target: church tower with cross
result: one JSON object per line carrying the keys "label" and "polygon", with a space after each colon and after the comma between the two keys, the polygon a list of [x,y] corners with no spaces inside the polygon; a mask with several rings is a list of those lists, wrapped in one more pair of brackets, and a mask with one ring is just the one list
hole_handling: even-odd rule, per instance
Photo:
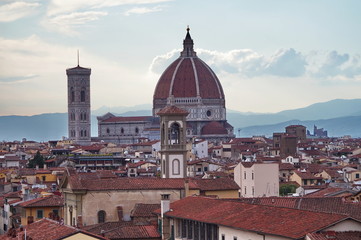
{"label": "church tower with cross", "polygon": [[74,144],[86,145],[90,145],[91,141],[91,122],[90,99],[90,82],[91,68],[84,68],[79,66],[79,54],[78,56],[78,64],[76,67],[67,69],[66,72],[67,76],[68,104],[68,134],[69,140],[72,140]]}

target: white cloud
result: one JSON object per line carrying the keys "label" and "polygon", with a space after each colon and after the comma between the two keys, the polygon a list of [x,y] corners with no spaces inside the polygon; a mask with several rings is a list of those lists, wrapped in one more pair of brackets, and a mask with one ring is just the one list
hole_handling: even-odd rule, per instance
{"label": "white cloud", "polygon": [[[272,76],[289,78],[306,77],[310,77],[315,80],[324,81],[330,81],[334,82],[338,79],[341,81],[358,81],[361,71],[361,59],[360,55],[350,56],[348,53],[340,54],[335,51],[327,52],[313,52],[306,54],[301,53],[291,48],[292,49],[280,49],[270,56],[266,56],[249,49],[237,49],[225,52],[213,51],[202,49],[197,49],[197,55],[203,60],[217,73],[236,74],[245,77]],[[175,49],[163,55],[156,56],[153,60],[149,68],[151,72],[161,74],[171,62],[175,60],[179,55],[180,49]]]}
{"label": "white cloud", "polygon": [[16,2],[15,2],[0,6],[0,22],[11,22],[30,15],[34,13],[35,11],[40,5],[39,3]]}
{"label": "white cloud", "polygon": [[77,35],[77,33],[75,29],[77,26],[85,24],[89,22],[97,20],[101,17],[105,16],[109,13],[105,12],[97,11],[88,11],[86,12],[74,12],[69,14],[61,15],[56,16],[49,19],[46,19],[42,21],[42,25],[49,29],[49,30],[53,30],[70,35]]}
{"label": "white cloud", "polygon": [[[76,67],[76,57],[77,47],[49,43],[35,35],[22,39],[12,39],[0,38],[0,87],[1,91],[0,98],[0,115],[19,114],[23,115],[50,112],[66,112],[66,87],[67,79],[65,70],[70,67]],[[134,105],[152,101],[151,100],[152,91],[146,91],[136,95],[134,93],[140,92],[139,85],[144,89],[153,89],[154,81],[150,81],[149,77],[146,73],[134,72],[124,68],[121,63],[108,60],[93,54],[86,49],[79,48],[81,56],[80,62],[81,66],[92,68],[91,81],[92,108],[94,109],[104,105],[108,106],[113,105],[117,106],[122,105]]]}
{"label": "white cloud", "polygon": [[124,5],[128,5],[137,4],[135,5],[144,4],[153,4],[171,1],[169,0],[52,0],[49,5],[47,14],[49,16],[76,11],[83,9],[93,9],[111,7]]}
{"label": "white cloud", "polygon": [[132,14],[144,14],[153,12],[157,12],[162,11],[162,8],[160,6],[156,6],[151,8],[143,7],[136,7],[128,10],[123,14],[126,16],[128,16]]}

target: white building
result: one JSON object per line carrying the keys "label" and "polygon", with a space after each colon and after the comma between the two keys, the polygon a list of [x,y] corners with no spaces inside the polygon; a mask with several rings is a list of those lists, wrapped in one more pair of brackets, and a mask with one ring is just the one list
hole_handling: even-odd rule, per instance
{"label": "white building", "polygon": [[235,167],[234,172],[234,180],[240,187],[240,195],[243,197],[248,197],[279,196],[279,168],[278,163],[269,163],[247,162],[241,162]]}

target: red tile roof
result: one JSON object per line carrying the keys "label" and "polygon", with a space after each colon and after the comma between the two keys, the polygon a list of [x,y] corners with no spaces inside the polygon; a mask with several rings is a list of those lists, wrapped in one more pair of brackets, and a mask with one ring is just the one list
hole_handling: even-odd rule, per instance
{"label": "red tile roof", "polygon": [[157,226],[151,225],[132,225],[130,226],[124,226],[110,231],[105,233],[106,236],[111,239],[152,239],[157,238],[161,239],[161,235],[159,234]]}
{"label": "red tile roof", "polygon": [[316,211],[321,212],[342,214],[346,215],[361,221],[361,203],[359,202],[357,203],[345,202],[342,197],[329,197],[327,198],[321,197],[262,197],[260,198],[243,198],[236,200],[238,201],[248,203],[264,205],[273,206],[285,207],[298,209],[303,210]]}
{"label": "red tile roof", "polygon": [[131,117],[112,117],[102,121],[103,122],[142,122],[151,121],[152,117],[153,116],[135,116]]}
{"label": "red tile roof", "polygon": [[137,203],[134,207],[131,213],[131,217],[150,217],[154,216],[154,214],[153,212],[158,209],[161,208],[160,204],[149,204]]}
{"label": "red tile roof", "polygon": [[[63,225],[56,221],[44,218],[40,220],[28,225],[25,227],[26,231],[26,236],[32,239],[41,240],[47,240],[51,239],[54,240],[62,239],[74,235],[78,233],[82,233],[95,238],[96,239],[105,239],[103,240],[109,239],[74,227]],[[16,231],[14,237],[10,237],[5,235],[0,236],[0,240],[11,239],[24,239],[25,231],[20,231],[22,232]]]}
{"label": "red tile roof", "polygon": [[[146,178],[121,178],[99,179],[91,179],[87,180],[79,179],[78,175],[69,176],[69,184],[73,190],[98,190],[102,191],[109,190],[140,190],[163,189],[184,189],[184,181],[186,180],[180,178],[178,179]],[[231,179],[223,178],[219,178],[215,179],[190,179],[189,184],[190,189],[197,189],[206,191],[213,190],[234,190],[239,189],[238,185]]]}
{"label": "red tile roof", "polygon": [[61,207],[64,205],[64,201],[63,198],[55,195],[54,195],[47,197],[37,198],[27,201],[21,203],[18,205],[25,208],[38,207]]}
{"label": "red tile roof", "polygon": [[215,121],[211,121],[213,122],[208,123],[202,128],[201,133],[203,135],[223,134],[227,134],[228,132],[226,128],[220,123]]}
{"label": "red tile roof", "polygon": [[171,204],[172,211],[167,212],[166,216],[220,225],[243,230],[264,234],[280,236],[297,239],[302,238],[308,233],[317,231],[348,218],[343,215],[308,211],[286,208],[274,207],[262,205],[246,204],[246,203],[200,197],[187,197]]}
{"label": "red tile roof", "polygon": [[336,240],[360,240],[361,238],[361,231],[345,231],[347,232],[324,231],[326,232],[312,233],[307,234],[308,239],[313,240],[331,240],[329,239]]}
{"label": "red tile roof", "polygon": [[184,110],[173,105],[169,106],[168,106],[164,108],[159,111],[158,111],[157,115],[187,115],[189,114],[188,111]]}

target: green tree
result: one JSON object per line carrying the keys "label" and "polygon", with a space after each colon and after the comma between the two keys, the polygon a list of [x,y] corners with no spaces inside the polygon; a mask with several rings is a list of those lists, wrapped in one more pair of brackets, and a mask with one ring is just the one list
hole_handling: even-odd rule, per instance
{"label": "green tree", "polygon": [[279,192],[281,196],[286,196],[291,193],[295,193],[296,191],[296,186],[291,184],[283,184],[285,185],[281,185],[280,188]]}
{"label": "green tree", "polygon": [[41,155],[39,151],[37,151],[37,152],[33,159],[30,160],[28,164],[28,168],[35,168],[38,164],[39,168],[43,168],[44,164],[44,159],[42,155]]}

